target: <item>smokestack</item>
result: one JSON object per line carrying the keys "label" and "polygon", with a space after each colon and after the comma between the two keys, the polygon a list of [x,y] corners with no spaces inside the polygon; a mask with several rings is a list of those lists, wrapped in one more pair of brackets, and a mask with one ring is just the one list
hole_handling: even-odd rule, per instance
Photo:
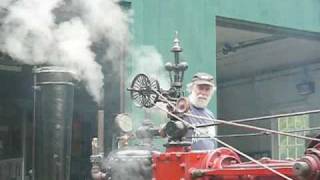
{"label": "smokestack", "polygon": [[57,67],[42,67],[34,70],[35,90],[35,110],[34,131],[33,168],[33,180],[69,180],[70,172],[71,147],[72,125],[74,86],[72,73],[63,68]]}

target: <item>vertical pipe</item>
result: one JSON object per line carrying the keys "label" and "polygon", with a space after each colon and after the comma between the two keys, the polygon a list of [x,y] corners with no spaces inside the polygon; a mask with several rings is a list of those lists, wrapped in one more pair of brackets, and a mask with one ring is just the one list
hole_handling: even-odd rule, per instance
{"label": "vertical pipe", "polygon": [[103,106],[99,106],[97,117],[98,125],[98,138],[100,150],[100,152],[104,152],[104,110]]}
{"label": "vertical pipe", "polygon": [[125,110],[125,93],[124,88],[125,90],[125,76],[124,67],[125,69],[124,64],[125,66],[124,61],[125,55],[122,54],[120,59],[119,62],[119,68],[120,84],[120,90],[119,88],[120,96],[120,111],[122,114]]}
{"label": "vertical pipe", "polygon": [[21,180],[25,180],[25,175],[26,175],[25,171],[26,167],[26,139],[27,135],[26,130],[27,120],[26,115],[27,117],[27,113],[25,108],[23,108],[22,117],[21,115],[22,119],[22,138],[21,136],[22,142],[22,158],[21,175]]}
{"label": "vertical pipe", "polygon": [[[32,180],[35,180],[34,174],[35,166],[35,158],[34,160],[35,154],[35,144],[36,140],[35,136],[36,128],[36,99],[37,93],[36,93],[38,88],[37,87],[36,82],[37,84],[37,77],[35,73],[33,75],[33,111],[32,128],[32,169],[31,174]],[[35,65],[33,68],[33,72],[35,72],[37,68]]]}
{"label": "vertical pipe", "polygon": [[35,180],[69,180],[70,172],[71,148],[72,124],[73,107],[74,87],[72,73],[65,70],[65,69],[57,67],[42,67],[35,70],[37,91],[36,95],[35,112],[36,117],[35,124],[35,143],[33,161],[34,161],[33,178]]}

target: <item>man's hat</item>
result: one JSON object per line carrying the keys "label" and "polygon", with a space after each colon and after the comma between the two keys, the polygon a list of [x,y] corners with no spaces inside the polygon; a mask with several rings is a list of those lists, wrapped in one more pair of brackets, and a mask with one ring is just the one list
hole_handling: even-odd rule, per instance
{"label": "man's hat", "polygon": [[213,76],[209,74],[203,72],[199,72],[195,74],[192,78],[192,83],[197,84],[205,84],[213,86],[215,86],[215,81]]}

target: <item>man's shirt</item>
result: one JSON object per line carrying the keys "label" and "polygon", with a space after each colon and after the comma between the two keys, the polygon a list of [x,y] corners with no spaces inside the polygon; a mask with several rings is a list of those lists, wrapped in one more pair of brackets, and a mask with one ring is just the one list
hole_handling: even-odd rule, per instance
{"label": "man's shirt", "polygon": [[[201,134],[197,133],[192,129],[189,129],[186,135],[186,137],[188,141],[192,141],[192,150],[212,150],[216,148],[217,148],[217,144],[214,140],[209,138],[209,136],[213,136],[216,135],[216,130],[214,126],[208,126],[210,127],[199,128],[197,129],[203,132],[207,132],[205,134]],[[215,119],[214,115],[213,114],[209,109],[205,108],[198,108],[192,105],[190,107],[190,113],[197,116],[206,117],[211,119]],[[212,123],[214,122],[214,120],[200,119],[201,118],[191,117],[185,117],[184,120],[193,125],[200,125]]]}

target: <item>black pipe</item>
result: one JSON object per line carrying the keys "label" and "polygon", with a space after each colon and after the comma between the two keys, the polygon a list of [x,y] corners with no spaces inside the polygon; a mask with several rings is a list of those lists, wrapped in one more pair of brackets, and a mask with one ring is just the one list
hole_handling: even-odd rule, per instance
{"label": "black pipe", "polygon": [[33,162],[34,162],[33,177],[34,180],[69,180],[70,172],[71,146],[72,128],[72,124],[74,89],[73,77],[71,72],[59,67],[42,67],[34,70],[36,83],[35,81],[36,88],[34,88],[36,92],[35,105],[35,142]]}

